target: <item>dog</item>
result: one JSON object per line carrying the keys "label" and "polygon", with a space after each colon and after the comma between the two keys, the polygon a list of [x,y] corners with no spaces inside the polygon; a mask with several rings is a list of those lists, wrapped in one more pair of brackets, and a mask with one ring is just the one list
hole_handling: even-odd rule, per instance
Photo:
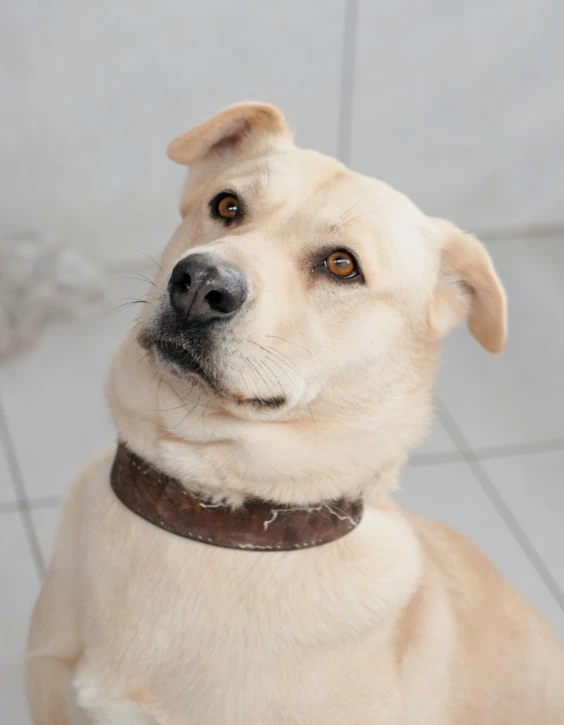
{"label": "dog", "polygon": [[296,147],[283,113],[266,103],[242,103],[229,108],[170,143],[169,158],[191,168],[180,202],[182,221],[166,248],[138,323],[113,357],[107,394],[121,442],[91,462],[75,481],[67,497],[54,554],[33,615],[27,658],[27,691],[35,725],[555,725],[564,723],[564,651],[548,625],[467,540],[446,527],[406,513],[390,497],[409,452],[428,431],[438,351],[444,335],[465,320],[479,345],[498,354],[506,343],[506,304],[503,288],[482,243],[447,221],[426,216],[402,194],[319,153]]}

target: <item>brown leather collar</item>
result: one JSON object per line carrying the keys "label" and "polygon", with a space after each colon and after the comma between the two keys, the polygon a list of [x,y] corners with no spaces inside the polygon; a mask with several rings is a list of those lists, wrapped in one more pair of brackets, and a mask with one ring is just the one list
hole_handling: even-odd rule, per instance
{"label": "brown leather collar", "polygon": [[111,486],[116,495],[127,508],[150,523],[179,536],[220,547],[257,551],[286,551],[313,547],[339,539],[354,529],[362,519],[363,503],[343,500],[302,507],[286,506],[255,499],[249,500],[236,509],[224,504],[214,504],[196,496],[184,488],[178,480],[166,475],[131,451],[123,443],[119,443],[111,472]]}

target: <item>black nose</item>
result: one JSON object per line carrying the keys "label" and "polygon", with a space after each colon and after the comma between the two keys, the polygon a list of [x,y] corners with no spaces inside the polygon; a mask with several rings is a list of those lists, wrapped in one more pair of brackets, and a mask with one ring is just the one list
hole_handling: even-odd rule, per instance
{"label": "black nose", "polygon": [[245,278],[240,270],[207,254],[197,253],[188,256],[177,263],[172,272],[168,286],[171,304],[187,321],[204,323],[232,316],[243,304],[247,296],[247,286]]}

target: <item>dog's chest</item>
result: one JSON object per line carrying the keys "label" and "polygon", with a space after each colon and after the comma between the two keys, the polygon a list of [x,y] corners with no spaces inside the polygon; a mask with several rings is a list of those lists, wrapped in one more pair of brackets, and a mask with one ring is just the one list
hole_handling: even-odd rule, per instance
{"label": "dog's chest", "polygon": [[367,547],[361,546],[352,566],[349,540],[305,551],[267,554],[220,549],[182,539],[132,517],[128,511],[113,506],[104,522],[104,550],[86,551],[88,578],[85,582],[86,622],[85,662],[89,670],[100,674],[111,688],[128,697],[141,698],[141,705],[158,717],[159,725],[266,722],[327,723],[328,708],[342,709],[338,702],[344,695],[361,723],[361,713],[373,708],[375,660],[381,661],[383,683],[390,675],[387,664],[388,641],[376,625],[389,617],[390,603],[380,593],[391,573],[378,570]]}

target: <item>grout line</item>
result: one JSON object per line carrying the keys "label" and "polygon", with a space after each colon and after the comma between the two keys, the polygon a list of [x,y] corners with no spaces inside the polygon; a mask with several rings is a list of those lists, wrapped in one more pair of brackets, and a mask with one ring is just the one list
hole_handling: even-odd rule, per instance
{"label": "grout line", "polygon": [[564,613],[564,594],[518,521],[499,493],[474,452],[470,448],[462,432],[452,416],[442,402],[437,399],[437,407],[440,420],[457,446],[461,454],[482,488],[484,492],[496,509],[512,534]]}
{"label": "grout line", "polygon": [[17,502],[6,502],[4,503],[0,503],[0,514],[9,513],[13,513],[21,511]]}
{"label": "grout line", "polygon": [[447,451],[440,453],[442,452],[415,455],[408,460],[408,466],[413,468],[444,464],[462,461],[464,458],[462,453],[458,451],[452,452]]}
{"label": "grout line", "polygon": [[38,510],[46,508],[50,508],[58,506],[61,504],[62,500],[61,496],[47,496],[45,497],[28,499],[27,503],[27,507],[31,510]]}
{"label": "grout line", "polygon": [[352,118],[354,91],[354,80],[358,10],[358,0],[346,0],[345,14],[343,32],[342,60],[341,75],[340,104],[338,122],[337,156],[345,165],[350,165],[352,132]]}
{"label": "grout line", "polygon": [[471,454],[478,458],[483,459],[502,457],[508,457],[537,454],[562,450],[564,449],[564,439],[550,439],[542,441],[535,441],[519,444],[510,444],[473,449],[470,448],[464,451],[465,454]]}
{"label": "grout line", "polygon": [[37,573],[40,579],[43,579],[45,572],[45,566],[42,554],[31,516],[23,479],[9,430],[8,424],[4,409],[0,400],[0,436],[5,454],[7,465],[9,470],[16,495],[16,501]]}
{"label": "grout line", "polygon": [[464,460],[470,455],[480,460],[527,455],[531,455],[564,450],[564,439],[543,440],[520,444],[510,444],[473,449],[457,447],[457,451],[443,451],[445,452],[415,454],[407,465],[415,467],[453,462]]}
{"label": "grout line", "polygon": [[534,239],[540,239],[550,237],[560,237],[564,236],[564,223],[556,223],[551,225],[536,225],[509,227],[497,227],[472,230],[472,233],[488,241],[505,241],[519,238]]}
{"label": "grout line", "polygon": [[[504,445],[493,447],[448,451],[416,455],[409,460],[408,465],[413,468],[452,463],[466,461],[468,457],[473,455],[480,460],[531,455],[564,450],[564,439],[555,439],[514,445]],[[37,498],[31,498],[27,500],[26,508],[30,510],[38,510],[60,506],[62,500],[60,496],[48,496]],[[21,504],[17,502],[0,502],[0,514],[21,511]]]}
{"label": "grout line", "polygon": [[25,503],[16,501],[12,502],[6,502],[0,503],[0,514],[5,513],[21,512],[26,509],[31,511],[57,507],[61,504],[61,498],[56,496],[50,496],[52,497],[34,498],[30,499]]}

